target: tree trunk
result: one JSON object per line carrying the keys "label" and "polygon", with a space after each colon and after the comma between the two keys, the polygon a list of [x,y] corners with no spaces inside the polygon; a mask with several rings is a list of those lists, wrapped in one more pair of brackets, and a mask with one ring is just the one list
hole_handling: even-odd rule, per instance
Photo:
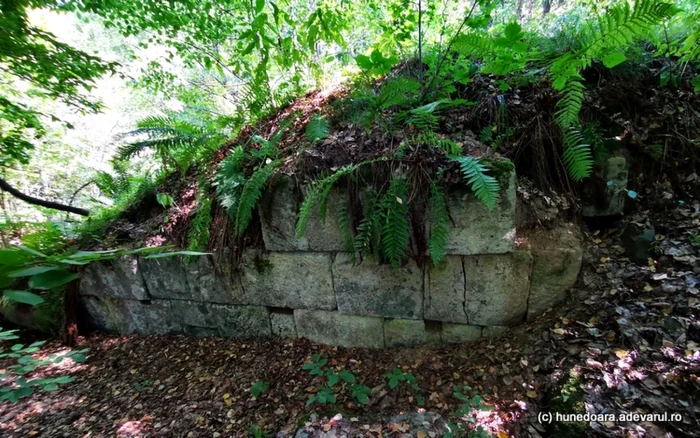
{"label": "tree trunk", "polygon": [[81,312],[79,310],[80,303],[79,298],[79,278],[66,284],[64,298],[65,326],[63,336],[63,341],[66,346],[71,347],[76,346],[78,339],[78,318]]}
{"label": "tree trunk", "polygon": [[27,195],[19,191],[6,182],[3,178],[0,178],[0,188],[17,198],[31,204],[40,206],[51,209],[72,213],[84,216],[89,216],[90,214],[89,210],[44,200]]}

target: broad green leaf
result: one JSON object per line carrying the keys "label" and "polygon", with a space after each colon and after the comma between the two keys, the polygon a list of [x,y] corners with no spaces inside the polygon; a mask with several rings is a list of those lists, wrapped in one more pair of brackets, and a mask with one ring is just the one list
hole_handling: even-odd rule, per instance
{"label": "broad green leaf", "polygon": [[57,266],[46,265],[44,266],[36,266],[18,270],[10,273],[8,277],[16,278],[23,277],[32,276],[59,269]]}
{"label": "broad green leaf", "polygon": [[19,245],[14,246],[14,247],[26,252],[27,252],[33,255],[44,258],[47,258],[47,255],[28,247],[20,245]]}
{"label": "broad green leaf", "polygon": [[79,278],[79,274],[64,270],[53,270],[32,276],[29,280],[29,286],[34,289],[53,289],[64,285],[69,282]]}
{"label": "broad green leaf", "polygon": [[696,93],[700,93],[700,75],[696,75],[692,80],[691,82],[694,87],[694,92]]}
{"label": "broad green leaf", "polygon": [[522,38],[522,29],[521,25],[516,22],[513,22],[506,25],[504,34],[507,39],[511,41],[515,41]]}
{"label": "broad green leaf", "polygon": [[612,68],[620,64],[626,60],[626,55],[622,52],[618,51],[613,53],[606,56],[602,59],[603,64],[608,68]]}
{"label": "broad green leaf", "polygon": [[176,251],[174,252],[170,252],[154,254],[149,255],[144,258],[148,259],[163,258],[168,257],[172,257],[181,255],[188,256],[197,256],[210,255],[211,253],[192,251]]}
{"label": "broad green leaf", "polygon": [[11,290],[7,290],[3,292],[3,296],[7,299],[13,302],[23,303],[31,305],[37,305],[43,303],[44,299],[37,295],[33,293],[27,291]]}
{"label": "broad green leaf", "polygon": [[0,250],[0,265],[13,266],[22,266],[29,262],[31,258],[30,255],[25,252],[15,249],[10,249],[4,248]]}

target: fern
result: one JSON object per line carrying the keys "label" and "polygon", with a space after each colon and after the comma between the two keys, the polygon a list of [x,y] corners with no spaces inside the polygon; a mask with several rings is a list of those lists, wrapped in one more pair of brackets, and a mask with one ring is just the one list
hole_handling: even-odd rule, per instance
{"label": "fern", "polygon": [[589,145],[584,143],[583,134],[575,127],[570,127],[564,134],[564,148],[563,161],[569,173],[574,180],[579,181],[590,175],[593,165],[592,153]]}
{"label": "fern", "polygon": [[380,197],[376,192],[372,191],[367,195],[363,218],[358,225],[356,234],[353,243],[354,250],[362,257],[371,254],[373,249],[376,251],[380,240],[381,216],[382,216],[380,207],[379,209]]}
{"label": "fern", "polygon": [[563,95],[557,103],[557,110],[555,115],[558,123],[562,130],[566,130],[571,127],[579,124],[579,115],[584,98],[584,87],[581,77],[577,75],[568,79],[563,90]]}
{"label": "fern", "polygon": [[380,108],[384,109],[395,106],[402,106],[409,105],[415,102],[419,96],[421,85],[416,79],[404,77],[400,77],[386,81],[381,88],[377,98]]}
{"label": "fern", "polygon": [[495,178],[486,174],[487,168],[476,159],[468,156],[458,156],[460,157],[451,156],[450,158],[460,164],[460,168],[464,178],[470,186],[476,197],[484,203],[489,210],[493,210],[499,197],[499,185]]}
{"label": "fern", "polygon": [[436,181],[431,181],[431,231],[428,246],[430,256],[434,266],[438,266],[445,255],[445,249],[449,232],[449,218],[446,204],[444,196],[437,184]]}
{"label": "fern", "polygon": [[318,114],[314,114],[307,125],[306,130],[306,135],[309,142],[313,143],[324,139],[328,137],[329,133],[329,125],[328,121]]}
{"label": "fern", "polygon": [[484,59],[491,57],[499,52],[492,38],[488,36],[481,35],[474,33],[470,33],[468,34],[462,34],[455,38],[453,46],[456,51],[466,56]]}
{"label": "fern", "polygon": [[212,201],[203,193],[201,193],[197,210],[195,216],[191,222],[188,234],[188,250],[196,251],[200,251],[206,248],[209,238],[212,219],[211,213]]}
{"label": "fern", "polygon": [[352,227],[349,220],[349,212],[348,203],[346,199],[342,199],[340,203],[338,210],[338,224],[340,228],[340,232],[344,242],[348,251],[352,253],[353,263],[354,261],[354,254],[355,256],[353,241],[352,231]]}
{"label": "fern", "polygon": [[254,172],[245,184],[242,191],[238,205],[236,214],[235,231],[237,236],[242,236],[247,228],[252,217],[252,213],[258,202],[261,196],[263,188],[270,177],[282,163],[280,159],[268,163]]}
{"label": "fern", "polygon": [[408,192],[408,182],[404,179],[397,178],[392,180],[388,189],[381,202],[382,214],[381,240],[382,252],[386,260],[390,263],[393,268],[397,268],[402,259],[405,257],[409,242],[409,238],[410,232],[407,218],[408,208],[407,202]]}
{"label": "fern", "polygon": [[214,177],[214,185],[216,188],[215,193],[220,204],[226,209],[227,213],[231,218],[235,218],[236,213],[241,192],[246,181],[243,171],[243,162],[245,158],[245,152],[242,145],[234,148],[228,156],[223,159]]}

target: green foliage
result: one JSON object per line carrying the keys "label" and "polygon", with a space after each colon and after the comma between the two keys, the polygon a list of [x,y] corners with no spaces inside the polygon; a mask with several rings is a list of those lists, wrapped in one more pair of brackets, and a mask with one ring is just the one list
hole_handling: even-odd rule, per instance
{"label": "green foliage", "polygon": [[352,390],[352,396],[361,404],[365,405],[369,403],[369,394],[371,393],[371,389],[364,385],[353,385]]}
{"label": "green foliage", "polygon": [[309,142],[313,143],[326,138],[329,134],[329,125],[328,121],[318,114],[314,114],[307,125],[306,130],[306,136]]}
{"label": "green foliage", "polygon": [[256,381],[251,387],[250,392],[254,399],[257,399],[258,397],[269,389],[269,382],[263,381]]}
{"label": "green foliage", "polygon": [[167,208],[173,205],[174,201],[173,197],[166,193],[157,193],[156,195],[156,199],[159,205],[160,205],[165,208]]}
{"label": "green foliage", "polygon": [[497,180],[486,173],[488,169],[475,158],[467,156],[451,156],[450,158],[459,163],[461,171],[465,180],[470,186],[476,197],[484,203],[490,211],[493,209],[500,195],[499,193],[500,189]]}
{"label": "green foliage", "polygon": [[399,264],[404,258],[408,247],[410,231],[407,217],[408,209],[408,182],[404,179],[397,178],[391,180],[389,188],[382,200],[381,236],[382,252],[386,260],[390,263],[393,268],[398,268]]}
{"label": "green foliage", "polygon": [[352,373],[347,370],[341,370],[337,373],[332,369],[326,369],[325,373],[323,368],[327,363],[327,359],[322,357],[318,354],[313,354],[310,362],[305,363],[301,368],[306,371],[312,376],[318,376],[326,379],[326,385],[317,387],[317,394],[311,397],[307,402],[307,406],[315,403],[324,404],[336,402],[336,396],[333,388],[340,382],[350,385],[350,389],[353,397],[357,398],[360,403],[366,404],[369,401],[368,396],[370,389],[362,385],[356,384],[356,378]]}
{"label": "green foliage", "polygon": [[332,388],[325,386],[317,387],[317,391],[315,395],[309,398],[306,404],[308,406],[316,403],[324,405],[336,403],[337,400]]}
{"label": "green foliage", "polygon": [[428,244],[429,253],[434,266],[438,266],[445,255],[445,247],[447,242],[449,231],[449,223],[450,221],[444,196],[437,183],[433,180],[431,183],[431,194],[430,205],[431,219],[430,223],[431,225],[430,236]]}
{"label": "green foliage", "polygon": [[268,163],[256,170],[246,182],[242,189],[236,212],[235,233],[239,236],[243,235],[252,218],[253,211],[257,204],[262,194],[263,189],[268,180],[282,163],[281,159]]}
{"label": "green foliage", "polygon": [[235,218],[235,213],[237,210],[241,192],[246,180],[243,170],[243,164],[246,156],[243,146],[237,146],[223,159],[214,177],[215,192],[219,202],[226,210],[230,218]]}
{"label": "green foliage", "polygon": [[584,142],[583,136],[580,131],[571,125],[564,133],[564,148],[563,161],[569,173],[573,179],[577,181],[586,177],[590,174],[593,164],[592,152],[590,146]]}
{"label": "green foliage", "polygon": [[453,396],[462,403],[456,411],[454,415],[462,419],[467,419],[467,423],[463,422],[458,423],[450,422],[448,424],[450,431],[445,437],[450,437],[465,436],[469,438],[487,438],[491,436],[480,426],[474,428],[474,424],[477,419],[474,412],[481,410],[491,410],[492,408],[484,404],[482,398],[477,394],[470,397],[464,394],[466,393],[473,392],[471,387],[467,385],[463,385],[460,389],[456,384],[453,388]]}
{"label": "green foliage", "polygon": [[399,368],[395,368],[390,372],[388,372],[382,375],[387,379],[388,385],[390,389],[396,388],[400,383],[404,382],[413,391],[415,399],[418,405],[421,406],[425,403],[424,399],[420,393],[420,388],[417,384],[416,378],[411,374],[403,371]]}
{"label": "green foliage", "polygon": [[314,354],[311,358],[311,362],[305,363],[302,367],[302,369],[308,371],[310,375],[315,376],[323,376],[323,371],[322,367],[326,365],[328,359],[322,358],[319,354]]}
{"label": "green foliage", "polygon": [[200,251],[205,249],[209,240],[210,232],[210,228],[212,220],[212,200],[208,197],[206,192],[202,191],[199,195],[197,210],[189,228],[188,237],[188,250]]}

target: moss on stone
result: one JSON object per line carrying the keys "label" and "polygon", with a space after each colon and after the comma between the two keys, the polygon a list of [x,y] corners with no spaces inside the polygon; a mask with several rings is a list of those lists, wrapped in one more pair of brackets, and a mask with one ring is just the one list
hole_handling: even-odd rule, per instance
{"label": "moss on stone", "polygon": [[507,159],[501,159],[483,158],[479,160],[483,164],[490,170],[492,176],[496,178],[501,186],[507,183],[509,176],[510,178],[511,173],[515,171],[515,166],[513,162]]}

